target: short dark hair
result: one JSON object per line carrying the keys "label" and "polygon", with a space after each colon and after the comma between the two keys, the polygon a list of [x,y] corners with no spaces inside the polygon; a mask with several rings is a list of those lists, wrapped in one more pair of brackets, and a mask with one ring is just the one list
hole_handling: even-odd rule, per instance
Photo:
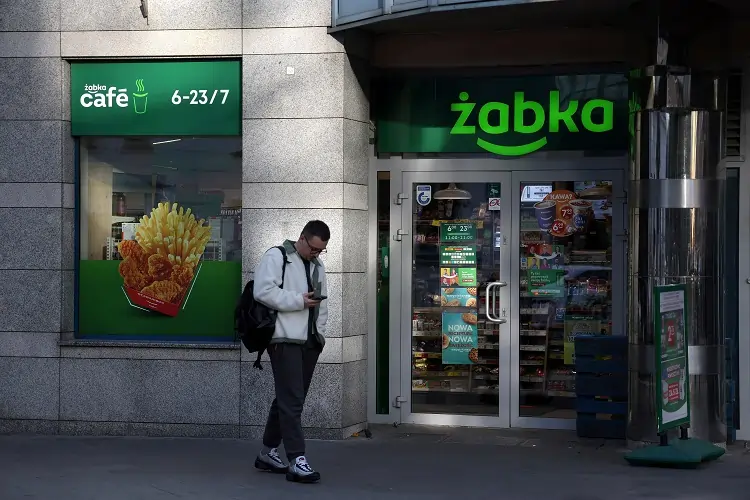
{"label": "short dark hair", "polygon": [[330,238],[330,230],[327,224],[322,221],[318,220],[310,220],[305,226],[302,231],[302,234],[306,237],[318,237],[322,241],[327,242]]}

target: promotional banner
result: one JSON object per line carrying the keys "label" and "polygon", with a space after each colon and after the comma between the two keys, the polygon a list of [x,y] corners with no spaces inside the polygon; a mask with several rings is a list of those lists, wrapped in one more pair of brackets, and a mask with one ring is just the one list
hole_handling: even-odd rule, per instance
{"label": "promotional banner", "polygon": [[476,265],[476,246],[440,246],[440,264],[443,266]]}
{"label": "promotional banner", "polygon": [[560,270],[542,270],[533,268],[528,270],[527,276],[528,278],[528,288],[531,295],[543,297],[561,297],[565,295],[564,271]]}
{"label": "promotional banner", "polygon": [[578,198],[574,192],[566,190],[556,190],[545,196],[544,200],[535,204],[534,208],[539,228],[556,237],[566,237],[585,230],[592,214],[592,202]]}
{"label": "promotional banner", "polygon": [[219,61],[186,61],[90,62],[72,62],[70,66],[71,118],[72,136],[166,136],[199,135],[206,136],[241,135],[241,61],[223,60]]}
{"label": "promotional banner", "polygon": [[441,307],[460,307],[477,308],[477,288],[460,288],[449,287],[445,288],[441,288]]}
{"label": "promotional banner", "polygon": [[476,363],[479,359],[477,321],[477,314],[474,312],[448,312],[444,311],[442,314],[442,364],[469,364]]}
{"label": "promotional banner", "polygon": [[212,228],[203,219],[197,220],[191,210],[176,204],[160,203],[146,216],[142,217],[117,245],[117,252],[122,260],[80,260],[79,265],[79,297],[78,338],[114,337],[124,339],[230,340],[234,338],[234,308],[241,292],[241,262],[226,262],[214,255],[214,260],[206,260],[204,254],[213,249]]}
{"label": "promotional banner", "polygon": [[476,257],[477,224],[473,222],[452,222],[446,221],[440,223],[440,241],[444,243],[459,242],[473,244],[469,246],[460,246],[440,245],[440,304],[442,308],[442,364],[467,364],[479,362],[477,319],[478,299]]}
{"label": "promotional banner", "polygon": [[659,433],[690,423],[688,355],[686,324],[686,297],[684,284],[670,286],[654,287],[654,330],[656,350],[656,378],[658,385],[656,401],[657,423]]}
{"label": "promotional banner", "polygon": [[465,287],[477,287],[477,271],[475,267],[470,268],[441,268],[441,286],[446,287],[456,286]]}

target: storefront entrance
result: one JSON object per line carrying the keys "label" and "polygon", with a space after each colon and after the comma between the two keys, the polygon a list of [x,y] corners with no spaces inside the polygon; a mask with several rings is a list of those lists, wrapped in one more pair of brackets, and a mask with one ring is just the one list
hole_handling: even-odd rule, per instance
{"label": "storefront entrance", "polygon": [[406,423],[500,427],[573,428],[575,424],[575,398],[573,336],[587,333],[624,334],[625,268],[625,196],[623,190],[624,160],[533,161],[390,159],[392,196],[390,258],[390,346],[399,352],[391,354],[391,392],[397,420]]}

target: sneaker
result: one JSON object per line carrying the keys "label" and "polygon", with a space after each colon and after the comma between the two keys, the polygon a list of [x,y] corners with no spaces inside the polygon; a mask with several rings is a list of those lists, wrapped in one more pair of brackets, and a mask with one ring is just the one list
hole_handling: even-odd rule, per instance
{"label": "sneaker", "polygon": [[288,472],[289,468],[283,461],[280,456],[277,449],[273,448],[267,453],[260,453],[255,461],[255,468],[262,471],[266,471],[279,474]]}
{"label": "sneaker", "polygon": [[319,473],[313,470],[304,456],[296,458],[295,463],[290,465],[289,470],[286,474],[286,477],[288,481],[304,483],[314,483],[319,481],[321,477]]}

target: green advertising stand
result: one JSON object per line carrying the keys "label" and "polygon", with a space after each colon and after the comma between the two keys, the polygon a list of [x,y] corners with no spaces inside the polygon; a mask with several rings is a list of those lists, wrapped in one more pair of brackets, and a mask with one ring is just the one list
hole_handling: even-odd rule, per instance
{"label": "green advertising stand", "polygon": [[[684,285],[654,286],[653,297],[654,310],[655,380],[657,385],[655,407],[657,415],[657,430],[660,440],[659,444],[633,450],[624,457],[631,465],[676,468],[694,468],[705,462],[715,460],[725,453],[724,449],[709,442],[688,437],[688,429],[690,425],[690,387],[687,336],[687,313],[686,290]],[[668,431],[679,428],[679,437],[669,440]]]}

